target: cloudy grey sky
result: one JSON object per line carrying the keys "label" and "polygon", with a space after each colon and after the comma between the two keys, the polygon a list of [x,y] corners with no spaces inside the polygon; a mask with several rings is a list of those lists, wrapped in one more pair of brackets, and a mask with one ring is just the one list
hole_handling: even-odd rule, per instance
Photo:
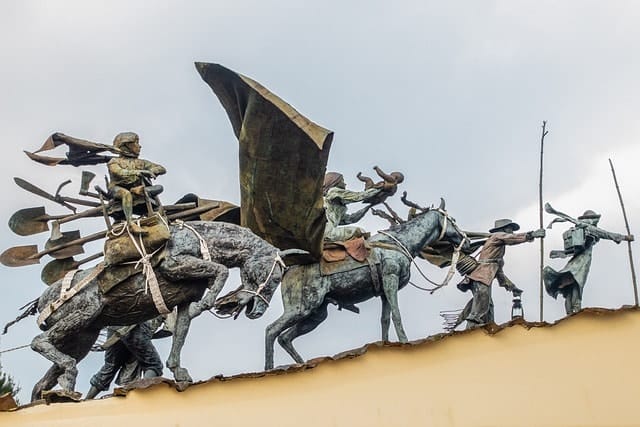
{"label": "cloudy grey sky", "polygon": [[[323,1],[313,5],[288,0],[274,1],[237,0],[228,1],[146,1],[7,1],[0,6],[0,121],[3,138],[3,166],[0,172],[0,188],[4,195],[0,213],[3,224],[19,208],[43,205],[43,201],[15,186],[11,178],[19,175],[51,191],[69,177],[79,186],[79,172],[71,167],[46,168],[28,160],[21,150],[34,150],[54,131],[109,144],[118,132],[132,130],[140,133],[144,157],[165,165],[170,172],[160,180],[166,189],[162,199],[169,202],[188,192],[238,203],[237,143],[223,108],[195,71],[193,61],[216,62],[257,80],[314,121],[336,132],[328,168],[343,172],[352,188],[361,187],[354,175],[377,164],[386,170],[403,170],[410,198],[426,205],[445,197],[450,211],[465,229],[486,231],[496,218],[511,217],[526,230],[537,228],[539,140],[542,120],[547,120],[544,197],[558,209],[576,216],[588,208],[602,213],[601,227],[622,233],[625,227],[606,158],[613,158],[633,229],[640,217],[638,157],[640,90],[637,83],[640,6],[632,2],[557,1]],[[196,379],[262,369],[264,327],[281,313],[279,295],[261,320],[221,321],[205,314],[195,321],[182,360]],[[296,342],[305,358],[329,355],[379,339],[379,301],[363,304],[361,315],[331,310],[328,322]],[[626,247],[605,241],[598,244],[583,302],[588,306],[618,307],[633,301]],[[461,308],[470,296],[451,286],[432,296],[410,288],[401,291],[401,306],[408,335],[414,340],[441,331],[439,310]],[[524,290],[526,318],[538,320],[538,242],[507,249],[506,272]],[[40,295],[39,266],[12,269],[0,266],[3,279],[2,325],[16,316],[20,305]],[[31,388],[50,363],[26,349],[0,355],[3,366],[22,386],[21,400],[26,402]],[[38,331],[32,317],[11,329],[0,341],[2,350],[28,343]],[[89,376],[100,366],[102,354],[93,354],[81,363],[77,390],[87,391]],[[45,242],[46,236],[21,238],[0,226],[2,247]],[[499,288],[494,291],[497,321],[508,320],[511,298]],[[551,321],[563,316],[562,302],[545,297],[545,319]],[[550,231],[545,248],[560,249],[562,226]],[[422,268],[433,278],[444,278],[444,272],[422,263]],[[373,217],[364,223],[372,232],[387,226]],[[276,364],[290,360],[277,348]],[[46,205],[50,214],[63,212],[55,206]],[[234,275],[226,290],[238,285]],[[165,358],[168,343],[160,344]],[[545,260],[557,267],[564,263]]]}

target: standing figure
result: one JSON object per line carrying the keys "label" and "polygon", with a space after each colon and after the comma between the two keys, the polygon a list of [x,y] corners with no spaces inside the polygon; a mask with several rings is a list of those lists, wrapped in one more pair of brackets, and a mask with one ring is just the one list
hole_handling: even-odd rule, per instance
{"label": "standing figure", "polygon": [[163,317],[159,317],[137,325],[132,328],[111,326],[107,328],[107,341],[119,338],[116,342],[106,348],[104,356],[104,363],[100,370],[90,379],[91,388],[87,393],[86,399],[93,399],[101,392],[107,390],[113,380],[119,385],[123,385],[141,378],[150,378],[163,375],[163,365],[159,355],[151,340]]}
{"label": "standing figure", "polygon": [[575,226],[564,232],[563,237],[565,249],[551,251],[550,258],[564,258],[570,255],[572,256],[564,268],[558,272],[547,265],[543,271],[543,278],[547,293],[556,299],[559,293],[565,298],[565,309],[567,315],[580,311],[583,291],[591,265],[593,248],[596,243],[601,239],[611,240],[619,244],[622,240],[633,241],[633,236],[628,236],[606,231],[597,227],[601,215],[591,210],[587,210],[575,220],[565,216],[562,220],[573,222]]}
{"label": "standing figure", "polygon": [[149,161],[138,158],[141,148],[138,135],[132,132],[125,132],[117,135],[114,140],[113,145],[119,151],[120,156],[109,161],[107,165],[110,177],[109,188],[109,194],[113,199],[121,201],[126,222],[132,232],[140,234],[144,231],[133,221],[133,196],[151,196],[159,194],[162,190],[161,186],[147,186],[151,179],[166,173],[166,169],[162,166]]}
{"label": "standing figure", "polygon": [[356,226],[345,226],[345,225],[354,223],[360,220],[373,205],[369,204],[363,208],[351,214],[347,214],[347,204],[360,202],[379,194],[383,190],[380,188],[371,188],[362,192],[358,192],[347,190],[343,175],[336,172],[330,172],[325,175],[323,186],[324,202],[326,213],[327,223],[325,229],[324,240],[329,242],[344,241],[354,238],[363,236],[367,233],[361,228]]}
{"label": "standing figure", "polygon": [[515,245],[531,241],[537,237],[541,238],[545,236],[545,230],[541,229],[524,233],[513,233],[521,227],[509,219],[495,220],[495,227],[488,231],[491,233],[482,247],[477,260],[477,265],[471,272],[467,273],[465,279],[457,287],[464,291],[471,289],[473,298],[464,310],[458,323],[467,320],[467,329],[475,328],[494,321],[493,302],[491,296],[491,286],[494,278],[498,279],[499,285],[514,293],[514,295],[519,295],[522,291],[515,286],[505,275],[503,271],[505,250],[507,245]]}

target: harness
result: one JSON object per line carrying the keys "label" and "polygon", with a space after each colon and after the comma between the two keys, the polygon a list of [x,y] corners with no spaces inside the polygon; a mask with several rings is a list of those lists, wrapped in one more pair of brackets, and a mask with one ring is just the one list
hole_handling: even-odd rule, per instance
{"label": "harness", "polygon": [[416,268],[422,277],[434,286],[433,288],[427,288],[421,287],[410,281],[408,282],[413,286],[424,291],[428,291],[432,294],[439,289],[447,285],[448,285],[456,270],[456,266],[460,257],[462,247],[468,238],[465,232],[459,228],[455,221],[451,218],[447,212],[439,208],[433,210],[442,214],[441,227],[441,231],[436,241],[437,242],[442,240],[446,234],[446,231],[449,223],[453,226],[456,231],[463,236],[463,238],[458,246],[454,248],[454,252],[452,256],[451,265],[442,283],[440,284],[429,279],[422,271],[415,261],[414,257],[408,249],[393,235],[385,231],[380,231],[378,232],[392,239],[398,247],[394,249],[399,251],[405,255]]}

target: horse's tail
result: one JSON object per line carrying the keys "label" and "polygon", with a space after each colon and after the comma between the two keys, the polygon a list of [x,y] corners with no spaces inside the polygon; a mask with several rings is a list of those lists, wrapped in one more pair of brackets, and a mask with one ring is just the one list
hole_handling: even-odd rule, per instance
{"label": "horse's tail", "polygon": [[37,298],[29,302],[20,308],[20,310],[25,309],[16,319],[6,324],[3,330],[3,335],[7,333],[9,327],[10,327],[27,317],[37,314],[38,310],[38,302],[39,298]]}

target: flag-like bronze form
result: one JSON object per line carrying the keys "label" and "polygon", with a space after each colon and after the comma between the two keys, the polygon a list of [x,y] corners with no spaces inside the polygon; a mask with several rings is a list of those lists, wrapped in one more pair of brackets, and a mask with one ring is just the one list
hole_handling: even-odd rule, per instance
{"label": "flag-like bronze form", "polygon": [[239,154],[241,197],[241,224],[280,249],[304,249],[318,259],[320,255],[326,219],[324,213],[322,194],[322,185],[332,139],[333,132],[318,125],[303,116],[287,103],[255,81],[217,64],[205,63],[196,63],[197,70],[219,99],[227,113],[239,143]]}

